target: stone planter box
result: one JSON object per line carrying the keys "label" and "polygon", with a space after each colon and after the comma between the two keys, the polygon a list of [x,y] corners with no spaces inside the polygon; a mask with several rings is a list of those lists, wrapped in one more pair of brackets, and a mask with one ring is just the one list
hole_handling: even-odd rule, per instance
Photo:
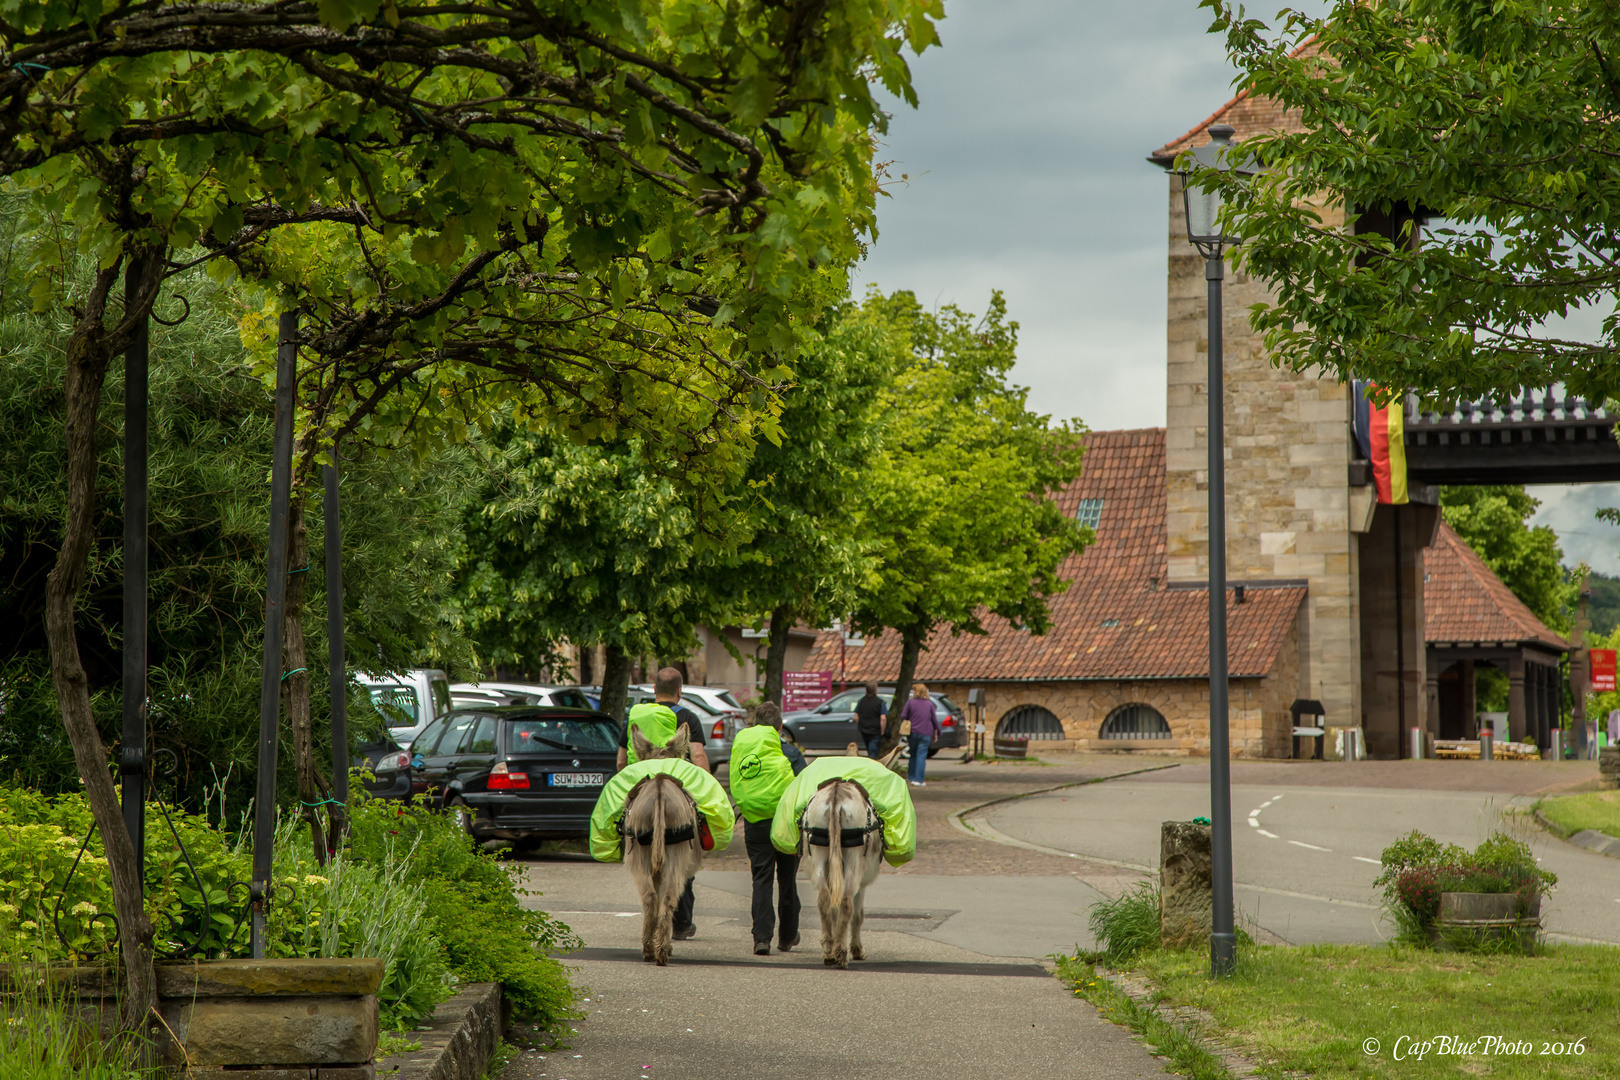
{"label": "stone planter box", "polygon": [[1439,914],[1430,932],[1437,948],[1449,951],[1472,943],[1489,948],[1503,941],[1510,941],[1513,948],[1528,955],[1533,953],[1540,926],[1540,896],[1534,899],[1527,914],[1520,917],[1518,895],[1510,893],[1446,893],[1441,894]]}
{"label": "stone planter box", "polygon": [[[375,1080],[374,1058],[379,1034],[378,991],[385,971],[382,959],[324,959],[228,960],[157,964],[156,977],[162,1025],[156,1025],[162,1064],[176,1074],[199,1080]],[[57,976],[64,991],[73,993],[106,1031],[116,1023],[120,980],[105,968],[65,969]]]}

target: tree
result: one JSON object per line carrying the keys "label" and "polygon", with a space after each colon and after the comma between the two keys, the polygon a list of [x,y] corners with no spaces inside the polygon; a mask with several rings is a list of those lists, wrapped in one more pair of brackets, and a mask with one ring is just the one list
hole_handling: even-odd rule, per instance
{"label": "tree", "polygon": [[1519,486],[1442,487],[1441,500],[1443,518],[1481,558],[1495,575],[1546,625],[1564,634],[1572,624],[1572,610],[1577,587],[1562,567],[1563,554],[1554,531],[1548,526],[1530,526],[1527,522],[1541,503]]}
{"label": "tree", "polygon": [[511,424],[492,432],[486,443],[487,472],[464,525],[467,539],[451,620],[477,642],[486,661],[533,665],[536,659],[552,656],[559,641],[605,646],[601,709],[621,716],[635,656],[679,657],[690,653],[698,623],[727,621],[724,601],[703,586],[707,568],[725,547],[747,540],[727,520],[699,519],[675,482],[657,473],[643,458],[644,447],[632,441],[579,446],[560,438],[531,434]]}
{"label": "tree", "polygon": [[[1221,184],[1229,201],[1228,225],[1244,239],[1234,258],[1277,290],[1275,303],[1256,305],[1250,317],[1274,358],[1299,370],[1319,364],[1344,378],[1363,377],[1391,387],[1415,387],[1445,402],[1558,383],[1599,402],[1620,388],[1620,316],[1612,308],[1620,277],[1620,42],[1620,7],[1577,0],[1483,4],[1437,0],[1339,1],[1322,21],[1289,11],[1278,35],[1223,0],[1202,0],[1214,10],[1244,90],[1297,111],[1305,130],[1254,135],[1243,142],[1268,168],[1251,183],[1203,172],[1199,182]],[[1606,314],[1598,340],[1584,341],[1556,321],[1588,304]],[[1418,215],[1436,222],[1419,237]]]}
{"label": "tree", "polygon": [[887,417],[883,443],[860,483],[862,527],[877,565],[862,587],[852,624],[874,634],[891,627],[901,634],[902,652],[893,707],[896,712],[908,694],[921,650],[934,630],[948,626],[953,634],[984,633],[983,619],[992,614],[1039,635],[1049,627],[1048,601],[1068,588],[1057,572],[1062,561],[1084,548],[1086,532],[1049,498],[1080,474],[1080,428],[1072,420],[1051,426],[1049,417],[1028,411],[1025,389],[1006,383],[1015,358],[1017,324],[1007,321],[1003,296],[993,293],[988,310],[980,319],[951,305],[936,313],[925,312],[908,291],[868,300],[868,311],[886,318],[908,347],[906,363],[883,393],[879,409]]}
{"label": "tree", "polygon": [[849,612],[860,584],[871,571],[860,508],[866,468],[881,442],[880,396],[905,361],[904,342],[883,316],[883,304],[874,298],[865,307],[847,303],[830,312],[822,329],[803,347],[795,364],[793,386],[783,391],[778,438],[757,440],[747,470],[734,495],[747,510],[751,539],[717,564],[709,587],[740,613],[769,615],[771,629],[766,652],[763,697],[780,705],[789,631],[797,622],[818,625]]}
{"label": "tree", "polygon": [[[485,376],[453,369],[413,413],[385,408],[397,387],[420,378],[454,327],[489,330],[534,321],[534,303],[568,309],[568,293],[589,299],[600,336],[646,352],[669,308],[690,302],[720,326],[736,321],[743,331],[714,354],[719,368],[747,384],[739,400],[768,412],[765,382],[792,350],[786,304],[820,263],[837,270],[854,258],[872,226],[871,133],[886,121],[872,98],[872,78],[914,101],[900,48],[933,44],[937,0],[875,8],[851,2],[786,9],[763,0],[720,9],[697,0],[652,6],[580,3],[542,12],[527,3],[488,6],[249,2],[241,4],[162,3],[126,8],[22,2],[0,28],[9,65],[0,76],[0,174],[28,184],[39,207],[74,220],[99,269],[76,311],[65,368],[66,528],[45,601],[53,680],[90,804],[106,841],[126,960],[125,1024],[143,1024],[153,1000],[149,926],[140,911],[138,869],[119,820],[77,643],[74,613],[92,543],[97,469],[95,418],[108,368],[145,323],[165,278],[194,263],[230,258],[252,278],[291,283],[285,251],[263,258],[253,250],[273,227],[338,222],[357,230],[351,256],[323,269],[346,284],[310,306],[337,329],[325,335],[324,409],[310,417],[300,455],[306,475],[323,441],[366,427],[374,415],[423,431],[422,404],[473,397]],[[602,377],[570,398],[597,419],[599,383],[611,408],[681,384],[679,364],[649,373],[571,347],[551,351],[520,336],[453,355],[530,385],[532,372],[499,363],[516,351],[558,372],[530,398],[537,426],[557,424],[569,373],[595,367]],[[520,302],[485,311],[479,302],[497,280],[523,280]],[[746,343],[771,361],[765,377],[727,362],[724,349]],[[366,256],[366,228],[394,250],[384,269]],[[126,264],[126,305],[114,317],[113,291]],[[288,685],[288,707],[304,710],[308,687]],[[515,269],[500,258],[528,248],[531,263]],[[354,378],[338,378],[352,353],[361,360]],[[301,512],[293,515],[294,553],[302,542]],[[52,303],[49,287],[34,293],[40,309]],[[411,270],[446,269],[448,281]],[[552,318],[554,333],[580,319]]]}

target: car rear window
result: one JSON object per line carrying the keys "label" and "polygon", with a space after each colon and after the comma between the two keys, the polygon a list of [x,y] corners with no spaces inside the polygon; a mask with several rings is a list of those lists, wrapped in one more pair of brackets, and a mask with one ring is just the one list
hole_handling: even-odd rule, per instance
{"label": "car rear window", "polygon": [[586,717],[534,717],[507,722],[507,746],[509,754],[540,753],[553,752],[560,749],[582,751],[614,752],[617,748],[617,729],[610,721]]}

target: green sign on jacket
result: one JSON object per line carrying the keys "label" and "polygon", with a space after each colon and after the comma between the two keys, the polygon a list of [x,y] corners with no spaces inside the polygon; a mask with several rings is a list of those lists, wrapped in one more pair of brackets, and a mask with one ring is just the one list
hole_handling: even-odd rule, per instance
{"label": "green sign on jacket", "polygon": [[772,820],[781,795],[793,779],[792,766],[782,751],[780,733],[769,725],[755,725],[738,732],[733,742],[730,763],[730,785],[732,794],[745,820],[757,823]]}

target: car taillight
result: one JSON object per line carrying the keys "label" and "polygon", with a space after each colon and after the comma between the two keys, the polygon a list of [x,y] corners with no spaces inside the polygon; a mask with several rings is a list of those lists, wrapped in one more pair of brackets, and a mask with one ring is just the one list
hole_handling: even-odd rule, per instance
{"label": "car taillight", "polygon": [[725,738],[725,723],[722,719],[715,722],[712,728],[710,736],[711,739],[719,740]]}
{"label": "car taillight", "polygon": [[493,767],[488,777],[487,787],[491,790],[502,790],[525,789],[529,788],[529,776],[525,773],[515,773],[510,771],[507,761],[500,761]]}
{"label": "car taillight", "polygon": [[402,751],[387,755],[379,759],[374,771],[379,773],[384,772],[402,771],[410,767],[411,759],[409,752]]}
{"label": "car taillight", "polygon": [[942,720],[942,727],[951,727],[956,726],[956,721],[954,717],[948,717]]}

